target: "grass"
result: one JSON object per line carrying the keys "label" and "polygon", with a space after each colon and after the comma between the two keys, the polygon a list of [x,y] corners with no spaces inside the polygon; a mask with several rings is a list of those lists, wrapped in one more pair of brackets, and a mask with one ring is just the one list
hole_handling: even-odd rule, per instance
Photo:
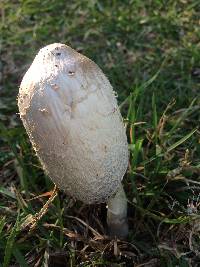
{"label": "grass", "polygon": [[[2,0],[0,4],[1,53],[0,64],[1,79],[0,90],[0,248],[0,266],[73,266],[154,266],[179,267],[199,266],[200,244],[199,228],[200,212],[200,133],[199,127],[200,115],[200,60],[199,1],[191,0],[164,1],[158,0],[147,1],[135,0],[90,1],[24,0],[16,1]],[[118,94],[118,99],[127,128],[130,152],[130,165],[124,180],[124,184],[129,203],[128,213],[130,229],[127,242],[109,239],[106,235],[105,215],[106,211],[105,204],[86,206],[69,198],[61,192],[57,196],[35,228],[30,232],[25,225],[31,214],[36,214],[47,200],[54,185],[45,175],[32,149],[19,117],[16,101],[19,85],[24,74],[40,47],[53,42],[64,42],[92,59],[102,68]]]}

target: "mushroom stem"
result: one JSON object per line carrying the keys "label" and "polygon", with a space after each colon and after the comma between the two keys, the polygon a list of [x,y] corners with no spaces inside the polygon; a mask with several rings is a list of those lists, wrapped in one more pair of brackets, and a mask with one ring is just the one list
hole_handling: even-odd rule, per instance
{"label": "mushroom stem", "polygon": [[127,200],[125,192],[121,183],[118,189],[114,195],[110,197],[107,203],[107,222],[109,235],[113,237],[118,237],[123,239],[127,237],[128,233],[127,213]]}

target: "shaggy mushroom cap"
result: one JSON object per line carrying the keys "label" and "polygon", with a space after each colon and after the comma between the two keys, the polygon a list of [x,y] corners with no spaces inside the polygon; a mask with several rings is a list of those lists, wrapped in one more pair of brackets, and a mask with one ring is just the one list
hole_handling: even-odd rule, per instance
{"label": "shaggy mushroom cap", "polygon": [[98,66],[92,61],[64,44],[55,43],[47,46],[41,49],[23,78],[19,91],[18,104],[21,118],[31,141],[34,149],[41,162],[44,169],[57,186],[71,196],[86,203],[104,202],[115,192],[121,181],[126,171],[128,163],[128,147],[126,134],[122,119],[112,87],[106,77]]}

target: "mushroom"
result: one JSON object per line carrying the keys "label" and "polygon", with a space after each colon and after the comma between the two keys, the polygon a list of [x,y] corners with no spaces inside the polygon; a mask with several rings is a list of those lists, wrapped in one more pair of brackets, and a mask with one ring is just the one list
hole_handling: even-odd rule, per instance
{"label": "mushroom", "polygon": [[87,204],[107,202],[107,222],[110,234],[120,237],[124,237],[128,234],[127,217],[127,200],[121,182],[126,171],[129,157],[127,139],[125,130],[114,92],[110,83],[99,67],[91,60],[64,44],[54,43],[42,48],[36,56],[32,64],[24,76],[19,90],[18,103],[20,115],[33,147],[45,171],[55,184],[69,195]]}

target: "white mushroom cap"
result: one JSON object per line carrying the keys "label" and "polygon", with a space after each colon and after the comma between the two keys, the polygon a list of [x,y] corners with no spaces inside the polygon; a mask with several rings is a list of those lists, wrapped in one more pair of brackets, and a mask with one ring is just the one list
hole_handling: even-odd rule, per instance
{"label": "white mushroom cap", "polygon": [[19,91],[18,104],[21,118],[34,148],[45,170],[55,184],[69,195],[86,203],[103,202],[107,200],[116,190],[120,183],[126,171],[128,163],[128,150],[127,139],[122,119],[112,87],[100,68],[92,61],[64,44],[55,43],[47,46],[41,49],[23,78]]}

